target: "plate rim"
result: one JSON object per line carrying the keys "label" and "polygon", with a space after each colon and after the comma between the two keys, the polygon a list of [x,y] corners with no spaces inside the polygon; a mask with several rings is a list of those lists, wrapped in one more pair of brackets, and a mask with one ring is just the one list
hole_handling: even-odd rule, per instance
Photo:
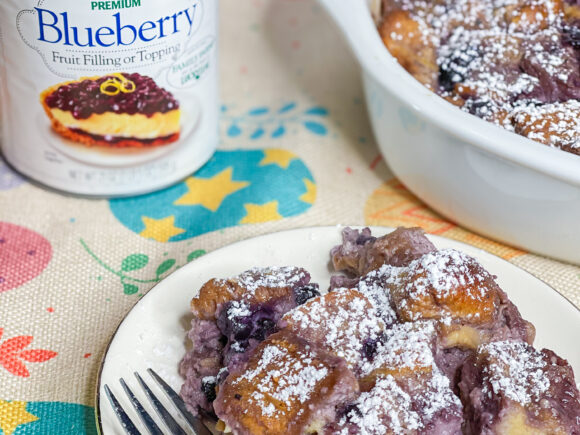
{"label": "plate rim", "polygon": [[[113,332],[106,346],[100,362],[96,379],[95,408],[95,415],[97,434],[104,435],[102,427],[101,412],[100,408],[101,398],[100,390],[103,371],[106,360],[111,346],[118,334],[121,328],[133,310],[160,285],[161,285],[170,277],[189,267],[197,261],[193,260],[168,275],[149,289],[145,295],[136,301],[133,305],[125,314]],[[274,235],[278,235],[283,233],[304,232],[311,230],[329,230],[334,229],[338,231],[347,227],[359,230],[365,228],[370,228],[373,233],[375,230],[391,232],[395,230],[396,227],[363,225],[340,225],[325,225],[301,227],[281,230],[244,238],[222,246],[204,255],[203,257],[216,254],[225,249],[252,240],[257,240]],[[427,238],[447,240],[472,249],[477,249],[483,253],[528,275],[542,284],[570,305],[576,312],[580,318],[580,308],[564,295],[543,280],[517,265],[486,250],[467,243],[443,236],[428,233],[422,228]]]}

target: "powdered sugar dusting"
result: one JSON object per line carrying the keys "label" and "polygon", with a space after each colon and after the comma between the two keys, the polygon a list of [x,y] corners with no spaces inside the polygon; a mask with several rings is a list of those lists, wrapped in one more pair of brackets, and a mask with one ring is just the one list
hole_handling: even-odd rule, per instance
{"label": "powdered sugar dusting", "polygon": [[497,395],[503,395],[523,405],[539,400],[543,393],[547,391],[550,386],[550,381],[545,375],[543,370],[547,364],[542,354],[525,343],[505,341],[486,344],[480,347],[479,352],[486,354],[490,363],[483,368],[484,381],[488,381],[483,389],[483,393],[493,393]]}
{"label": "powdered sugar dusting", "polygon": [[580,102],[575,100],[570,100],[565,102],[552,104],[538,105],[531,104],[517,107],[514,111],[514,119],[517,129],[530,138],[542,143],[555,147],[580,148]]}
{"label": "powdered sugar dusting", "polygon": [[380,269],[372,271],[360,279],[357,289],[369,299],[373,303],[378,314],[387,325],[394,323],[397,319],[396,314],[393,308],[392,303],[391,295],[386,283],[388,279],[394,271],[399,269],[388,265],[383,265]]}
{"label": "powdered sugar dusting", "polygon": [[432,350],[434,345],[435,336],[436,332],[434,322],[430,321],[413,322],[396,324],[390,329],[385,332],[385,337],[378,345],[376,353],[372,362],[367,362],[364,366],[363,371],[363,375],[369,374],[374,370],[382,367],[392,369],[404,369],[402,368],[415,369],[421,367],[427,367],[431,368],[435,367],[435,363]]}
{"label": "powdered sugar dusting", "polygon": [[229,305],[227,309],[227,316],[230,318],[236,318],[245,317],[251,315],[251,311],[249,307],[246,303],[242,301],[238,301],[234,300]]}
{"label": "powdered sugar dusting", "polygon": [[436,414],[445,413],[459,417],[461,413],[461,403],[451,390],[448,378],[442,374],[439,370],[435,370],[432,376],[428,379],[417,389],[408,390],[404,387],[391,375],[379,376],[373,388],[368,392],[364,392],[349,406],[348,411],[339,421],[337,425],[341,434],[349,434],[349,428],[356,427],[356,434],[367,435],[382,435],[386,433],[401,434],[413,433],[417,431],[421,432],[434,418]]}
{"label": "powdered sugar dusting", "polygon": [[452,249],[446,249],[433,253],[427,254],[412,263],[409,267],[407,274],[418,278],[416,280],[406,283],[405,287],[409,292],[412,298],[423,295],[428,291],[435,290],[440,297],[445,297],[451,292],[459,287],[463,287],[470,286],[468,290],[477,300],[485,297],[487,288],[475,284],[484,282],[489,275],[482,268],[480,272],[473,273],[473,269],[469,267],[477,261],[465,253]]}
{"label": "powdered sugar dusting", "polygon": [[269,267],[267,268],[253,268],[241,274],[236,278],[239,284],[247,290],[246,295],[252,296],[256,290],[262,287],[271,288],[278,288],[291,287],[298,284],[307,277],[304,270],[293,267]]}
{"label": "powdered sugar dusting", "polygon": [[[399,10],[406,11],[415,22],[423,45],[430,48],[434,59],[414,59],[400,58],[401,64],[426,63],[431,62],[438,67],[438,71],[431,71],[437,92],[466,111],[508,129],[543,143],[579,153],[578,140],[580,133],[574,125],[559,123],[540,109],[544,105],[577,101],[580,97],[580,40],[578,9],[567,16],[560,0],[445,0],[437,3],[421,0],[385,0],[386,14]],[[525,129],[518,128],[518,114],[527,113],[542,120],[552,132],[551,139],[547,141]],[[391,40],[398,41],[409,38],[409,45],[413,46],[411,35],[397,21],[392,28],[383,29]],[[568,103],[559,108],[565,117],[573,115]],[[425,51],[413,50],[416,56],[424,56]],[[425,82],[423,75],[416,74],[420,81]],[[435,86],[431,83],[426,83],[431,89]],[[565,6],[572,9],[578,6]]]}
{"label": "powdered sugar dusting", "polygon": [[442,373],[439,369],[434,369],[432,375],[426,382],[423,394],[417,399],[422,409],[423,421],[430,421],[437,414],[445,410],[454,411],[461,415],[462,406],[458,397],[452,392],[449,378]]}
{"label": "powdered sugar dusting", "polygon": [[301,336],[312,336],[311,331],[318,331],[323,345],[336,355],[345,359],[350,368],[356,368],[362,360],[363,354],[362,349],[366,340],[377,340],[384,329],[384,325],[381,319],[376,315],[375,310],[367,298],[355,291],[348,289],[340,289],[326,295],[315,298],[309,301],[304,305],[293,310],[286,314],[284,318],[292,324],[292,329]]}
{"label": "powdered sugar dusting", "polygon": [[424,426],[418,413],[412,409],[412,397],[400,387],[392,376],[388,376],[379,378],[371,391],[362,393],[354,403],[351,410],[338,422],[338,426],[342,427],[340,434],[348,435],[350,433],[347,424],[356,426],[361,435],[382,435],[386,433],[402,434],[412,430],[418,430]]}
{"label": "powdered sugar dusting", "polygon": [[[447,249],[427,254],[411,263],[407,268],[400,268],[392,269],[385,283],[402,296],[398,302],[398,309],[413,320],[419,319],[422,313],[418,310],[411,308],[414,301],[429,298],[433,298],[440,303],[447,298],[459,296],[463,299],[469,298],[475,301],[485,301],[489,305],[488,294],[497,290],[494,279],[474,258],[454,249]],[[466,317],[478,317],[479,313],[467,313]],[[450,313],[444,313],[445,307],[441,305],[441,311],[448,316]],[[491,309],[491,306],[482,306],[482,310]]]}
{"label": "powdered sugar dusting", "polygon": [[279,412],[272,402],[272,398],[287,404],[291,403],[296,407],[307,402],[317,384],[328,375],[328,369],[314,359],[314,355],[308,350],[304,351],[298,351],[296,355],[291,356],[287,350],[275,345],[268,345],[264,349],[256,368],[247,371],[232,383],[236,384],[243,380],[247,380],[256,383],[256,391],[253,392],[250,400],[258,404],[264,416],[272,416]]}
{"label": "powdered sugar dusting", "polygon": [[[374,388],[367,394],[363,393],[356,404],[359,413],[355,414],[351,411],[347,417],[350,422],[365,427],[369,434],[386,433],[382,427],[386,417],[388,421],[387,428],[395,433],[404,433],[421,428],[439,413],[446,411],[460,416],[461,404],[458,398],[452,392],[449,380],[436,365],[433,353],[434,343],[437,333],[434,321],[419,321],[417,322],[397,324],[385,332],[385,337],[379,345],[373,360],[364,366],[363,375],[367,375],[378,369],[385,369],[391,372],[399,372],[396,378],[386,383],[383,374],[379,376]],[[379,408],[374,410],[367,409],[371,403]],[[398,385],[398,380],[402,382],[403,388]],[[382,420],[376,414],[383,415]],[[410,390],[408,385],[414,385]]]}

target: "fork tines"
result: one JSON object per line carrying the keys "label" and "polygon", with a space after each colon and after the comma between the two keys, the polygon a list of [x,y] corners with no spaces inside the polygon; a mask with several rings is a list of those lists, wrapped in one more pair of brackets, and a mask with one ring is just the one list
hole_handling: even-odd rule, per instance
{"label": "fork tines", "polygon": [[[152,435],[163,435],[163,433],[170,433],[176,435],[186,435],[187,433],[179,424],[167,409],[155,395],[151,389],[136,371],[134,374],[139,384],[144,391],[153,407],[169,431],[169,432],[162,431],[151,415],[145,409],[122,377],[120,380],[121,385],[133,406],[143,424]],[[201,420],[193,416],[187,409],[183,400],[156,372],[151,369],[147,369],[148,372],[182,416],[184,417],[194,434],[201,435],[211,435],[211,433]],[[113,409],[126,433],[130,435],[137,435],[141,433],[120,404],[108,385],[104,385],[105,392]]]}

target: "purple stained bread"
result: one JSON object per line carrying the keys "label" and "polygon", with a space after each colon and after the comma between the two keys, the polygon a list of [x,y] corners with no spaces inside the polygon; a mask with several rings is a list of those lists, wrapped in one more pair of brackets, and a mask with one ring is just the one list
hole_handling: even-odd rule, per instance
{"label": "purple stained bread", "polygon": [[363,276],[385,264],[399,267],[408,265],[412,260],[419,258],[426,253],[437,251],[435,246],[426,238],[422,229],[418,228],[399,228],[384,236],[377,238],[372,236],[369,227],[360,231],[347,227],[342,231],[343,243],[335,247],[330,252],[335,271],[343,271],[355,276]]}
{"label": "purple stained bread", "polygon": [[351,435],[358,434],[377,435],[392,434],[461,435],[462,410],[460,401],[445,382],[447,378],[439,372],[428,376],[419,376],[411,382],[400,381],[391,375],[382,375],[378,377],[375,384],[369,391],[363,392],[339,414],[337,421],[327,426],[324,433],[329,434]]}
{"label": "purple stained bread", "polygon": [[354,433],[377,434],[394,433],[417,434],[461,434],[462,416],[462,404],[453,391],[448,377],[437,367],[434,355],[437,338],[437,324],[431,320],[396,324],[384,332],[384,337],[377,344],[372,355],[362,367],[359,383],[362,392],[356,399],[345,407],[337,421],[327,427],[326,433]]}
{"label": "purple stained bread", "polygon": [[467,361],[463,368],[459,386],[465,407],[465,433],[490,435],[506,433],[553,434],[580,434],[580,395],[576,386],[572,369],[568,363],[553,352],[545,349],[538,351],[526,343],[514,341],[501,341],[481,345],[476,354]]}
{"label": "purple stained bread", "polygon": [[310,283],[310,275],[303,269],[292,267],[271,267],[273,268],[252,269],[230,279],[212,279],[201,288],[199,296],[193,299],[191,305],[194,316],[188,336],[192,343],[192,350],[186,354],[180,365],[180,373],[186,380],[181,390],[181,394],[191,411],[195,414],[202,412],[213,414],[212,403],[216,395],[216,386],[224,380],[229,370],[234,370],[246,361],[254,348],[269,335],[277,330],[275,326],[284,313],[319,294],[317,285]]}

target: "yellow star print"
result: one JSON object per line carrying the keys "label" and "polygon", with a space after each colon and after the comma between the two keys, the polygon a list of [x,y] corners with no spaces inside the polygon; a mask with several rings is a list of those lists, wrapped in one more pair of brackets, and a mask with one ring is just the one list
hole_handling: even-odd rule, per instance
{"label": "yellow star print", "polygon": [[298,198],[302,201],[309,204],[314,204],[317,194],[317,188],[315,184],[313,182],[306,178],[304,178],[303,181],[306,187],[306,192]]}
{"label": "yellow star print", "polygon": [[282,169],[287,169],[291,161],[297,158],[296,155],[288,151],[280,149],[268,149],[264,151],[264,157],[259,164],[259,166],[265,166],[271,164],[275,164],[279,165]]}
{"label": "yellow star print", "polygon": [[38,420],[38,417],[26,411],[26,402],[17,401],[7,402],[9,401],[0,400],[0,429],[3,431],[4,435],[12,435],[18,426]]}
{"label": "yellow star print", "polygon": [[278,201],[273,201],[262,205],[250,204],[244,204],[247,213],[245,217],[240,221],[240,224],[255,223],[261,223],[279,220],[284,218],[279,214],[278,209]]}
{"label": "yellow star print", "polygon": [[185,180],[188,190],[184,195],[175,201],[174,205],[201,205],[214,212],[217,211],[224,199],[229,195],[249,185],[249,182],[240,182],[232,180],[233,169],[230,167],[211,178],[206,179],[191,177]]}
{"label": "yellow star print", "polygon": [[164,243],[169,241],[174,236],[184,233],[186,230],[175,226],[175,216],[172,215],[158,220],[144,216],[142,218],[145,228],[140,234],[142,237],[155,240]]}

